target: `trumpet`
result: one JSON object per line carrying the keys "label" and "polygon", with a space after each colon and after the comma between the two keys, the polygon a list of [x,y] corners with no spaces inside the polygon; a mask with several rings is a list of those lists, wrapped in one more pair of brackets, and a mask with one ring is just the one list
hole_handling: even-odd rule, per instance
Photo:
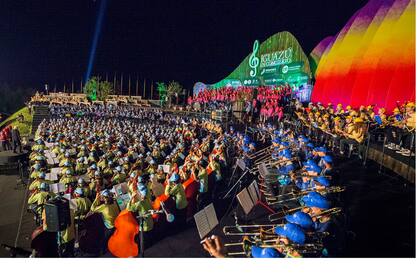
{"label": "trumpet", "polygon": [[[291,213],[304,208],[308,208],[305,206],[301,206],[299,207],[280,212],[272,214],[269,215],[268,218],[270,222],[278,221],[279,220],[284,219],[285,216]],[[322,211],[320,214],[316,215],[311,215],[312,218],[318,219],[324,216],[330,215],[334,215],[340,213],[342,209],[338,207],[334,207],[336,208],[332,208]]]}

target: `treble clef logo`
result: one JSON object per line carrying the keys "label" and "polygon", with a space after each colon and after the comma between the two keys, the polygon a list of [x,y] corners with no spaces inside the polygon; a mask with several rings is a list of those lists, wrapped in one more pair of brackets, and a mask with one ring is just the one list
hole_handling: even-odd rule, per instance
{"label": "treble clef logo", "polygon": [[259,65],[260,60],[259,59],[256,55],[259,48],[259,43],[256,39],[253,45],[253,51],[249,59],[249,65],[251,69],[249,74],[250,74],[251,77],[255,77],[257,74],[257,68]]}

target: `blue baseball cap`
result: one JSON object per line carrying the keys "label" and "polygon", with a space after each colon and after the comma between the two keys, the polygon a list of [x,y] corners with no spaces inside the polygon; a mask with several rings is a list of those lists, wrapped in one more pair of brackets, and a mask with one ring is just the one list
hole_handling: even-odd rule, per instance
{"label": "blue baseball cap", "polygon": [[310,148],[314,148],[314,144],[310,142],[309,142],[305,145]]}
{"label": "blue baseball cap", "polygon": [[326,156],[322,157],[323,160],[328,163],[332,163],[333,162],[333,158],[329,155],[324,155]]}
{"label": "blue baseball cap", "polygon": [[324,186],[328,187],[330,186],[330,182],[327,178],[323,176],[319,176],[319,177],[314,178],[314,180]]}
{"label": "blue baseball cap", "polygon": [[292,158],[292,154],[290,150],[286,149],[286,151],[285,149],[282,155],[284,157],[288,159],[291,159]]}
{"label": "blue baseball cap", "polygon": [[309,214],[305,213],[301,211],[299,211],[287,216],[285,218],[287,222],[298,225],[303,228],[305,229],[309,229],[313,227],[313,223],[312,219]]}
{"label": "blue baseball cap", "polygon": [[316,147],[314,150],[318,152],[321,152],[326,153],[327,151],[326,147],[322,146],[320,147]]}
{"label": "blue baseball cap", "polygon": [[176,182],[178,181],[180,177],[177,173],[173,173],[170,178],[169,181],[172,182]]}
{"label": "blue baseball cap", "polygon": [[271,142],[278,144],[282,143],[281,142],[281,139],[277,137]]}
{"label": "blue baseball cap", "polygon": [[317,162],[316,164],[315,160],[311,159],[308,159],[304,164],[305,167],[313,166],[317,166]]}
{"label": "blue baseball cap", "polygon": [[319,166],[315,165],[311,165],[306,168],[308,172],[309,171],[316,172],[316,173],[320,173],[322,170]]}
{"label": "blue baseball cap", "polygon": [[310,193],[306,195],[301,198],[301,201],[305,206],[310,207],[315,207],[323,209],[327,209],[330,208],[330,202],[323,196],[316,192],[310,192]]}
{"label": "blue baseball cap", "polygon": [[299,244],[304,244],[306,239],[304,231],[299,226],[295,224],[288,223],[282,227],[276,227],[274,231],[275,231],[276,234],[280,236],[284,236],[294,243]]}
{"label": "blue baseball cap", "polygon": [[82,195],[83,193],[83,189],[79,187],[77,188],[76,188],[74,192],[79,195]]}
{"label": "blue baseball cap", "polygon": [[40,184],[39,189],[41,190],[48,191],[49,189],[49,185],[46,183],[44,182]]}
{"label": "blue baseball cap", "polygon": [[252,246],[251,249],[251,254],[253,258],[278,258],[283,257],[281,253],[277,250],[273,248],[261,248],[257,246]]}
{"label": "blue baseball cap", "polygon": [[111,196],[111,194],[109,190],[106,189],[104,190],[100,193],[102,196],[109,197]]}

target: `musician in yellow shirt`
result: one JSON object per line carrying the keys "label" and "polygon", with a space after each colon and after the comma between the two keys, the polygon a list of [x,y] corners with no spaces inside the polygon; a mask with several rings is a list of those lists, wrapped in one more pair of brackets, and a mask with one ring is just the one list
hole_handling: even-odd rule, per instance
{"label": "musician in yellow shirt", "polygon": [[416,127],[416,120],[415,103],[411,102],[408,102],[405,106],[405,112],[403,122],[403,129],[401,138],[402,144],[402,149],[396,152],[404,156],[414,156],[414,134]]}
{"label": "musician in yellow shirt", "polygon": [[91,212],[100,213],[102,214],[105,227],[105,236],[103,246],[104,253],[107,249],[107,244],[109,239],[112,235],[114,231],[114,222],[120,211],[118,207],[109,190],[104,190],[100,193],[97,193],[94,201],[91,207]]}
{"label": "musician in yellow shirt", "polygon": [[362,144],[364,140],[365,136],[365,125],[363,119],[359,118],[354,119],[354,120],[347,124],[342,134],[345,137],[340,140],[340,153],[344,155],[344,145],[358,145],[359,151],[359,157],[361,157],[361,152]]}

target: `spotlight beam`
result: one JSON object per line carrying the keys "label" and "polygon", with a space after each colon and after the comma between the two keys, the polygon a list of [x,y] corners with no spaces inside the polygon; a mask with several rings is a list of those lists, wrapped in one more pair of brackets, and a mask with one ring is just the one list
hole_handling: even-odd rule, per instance
{"label": "spotlight beam", "polygon": [[95,58],[97,46],[102,27],[103,23],[103,19],[105,14],[108,0],[102,0],[99,9],[99,13],[96,22],[94,35],[92,41],[87,69],[85,77],[85,83],[87,82],[90,77],[92,71],[93,65]]}

